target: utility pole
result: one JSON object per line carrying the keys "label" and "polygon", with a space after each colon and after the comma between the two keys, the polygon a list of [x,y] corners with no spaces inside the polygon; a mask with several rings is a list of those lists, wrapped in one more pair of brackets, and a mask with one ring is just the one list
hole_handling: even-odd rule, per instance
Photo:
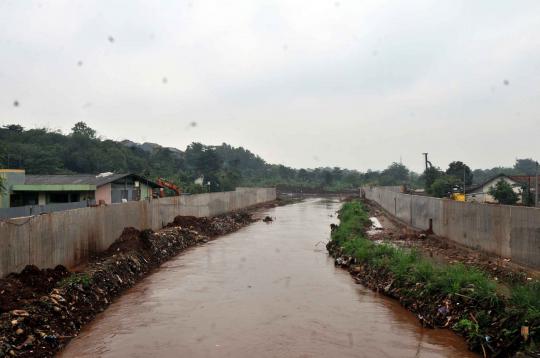
{"label": "utility pole", "polygon": [[466,168],[464,165],[463,172],[463,191],[464,199],[465,203],[467,201],[466,198]]}
{"label": "utility pole", "polygon": [[534,205],[536,207],[538,207],[538,162],[536,162],[536,188],[534,188],[534,196],[535,194]]}
{"label": "utility pole", "polygon": [[427,171],[428,167],[428,153],[421,153],[424,155],[425,159],[425,168]]}

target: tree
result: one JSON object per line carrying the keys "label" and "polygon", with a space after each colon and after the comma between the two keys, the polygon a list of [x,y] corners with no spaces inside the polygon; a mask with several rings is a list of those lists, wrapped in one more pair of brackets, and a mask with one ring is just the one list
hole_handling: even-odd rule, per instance
{"label": "tree", "polygon": [[428,192],[429,192],[431,187],[435,181],[436,179],[440,178],[443,174],[443,173],[439,168],[433,167],[428,167],[424,172],[422,176],[422,178],[424,181],[424,187],[427,193]]}
{"label": "tree", "polygon": [[327,186],[331,185],[334,179],[333,176],[332,172],[328,170],[325,170],[323,173],[323,181],[326,186]]}
{"label": "tree", "polygon": [[497,184],[489,189],[488,193],[494,197],[500,204],[510,205],[514,205],[518,202],[519,198],[518,194],[515,192],[510,184],[502,179],[497,182]]}
{"label": "tree", "polygon": [[522,193],[522,203],[527,206],[534,206],[535,204],[535,195],[531,192],[530,188],[531,189],[528,185],[524,185],[521,187]]}
{"label": "tree", "polygon": [[234,191],[239,184],[241,179],[241,177],[238,171],[234,170],[228,170],[228,169],[220,172],[218,176],[220,185],[220,189],[223,191]]}
{"label": "tree", "polygon": [[31,156],[25,160],[25,166],[29,174],[48,174],[60,172],[62,170],[63,166],[61,159],[54,155],[54,150],[52,150],[48,147],[41,148],[42,155],[38,156]]}
{"label": "tree", "polygon": [[407,183],[409,178],[409,171],[405,165],[398,163],[394,162],[384,170],[382,172],[379,181],[381,185],[401,185]]}
{"label": "tree", "polygon": [[447,175],[443,175],[435,180],[428,190],[429,194],[440,198],[444,197],[448,197],[455,190],[453,189],[463,182],[452,176]]}
{"label": "tree", "polygon": [[6,190],[4,182],[4,178],[2,177],[0,177],[0,195]]}
{"label": "tree", "polygon": [[473,181],[473,175],[471,169],[467,165],[460,161],[455,161],[450,163],[448,169],[446,170],[446,174],[452,176],[461,181],[463,180],[465,174],[465,183],[467,186],[472,185]]}
{"label": "tree", "polygon": [[8,125],[2,126],[6,129],[10,131],[18,133],[22,133],[24,131],[24,127],[20,126],[22,125],[14,124],[10,124]]}
{"label": "tree", "polygon": [[87,126],[88,125],[84,122],[77,122],[72,129],[72,135],[76,136],[85,137],[91,139],[95,139],[96,137],[96,131],[93,129]]}
{"label": "tree", "polygon": [[529,159],[516,159],[516,163],[514,165],[514,169],[515,169],[522,174],[527,175],[535,175],[536,173],[536,169],[537,163],[533,159],[527,158]]}

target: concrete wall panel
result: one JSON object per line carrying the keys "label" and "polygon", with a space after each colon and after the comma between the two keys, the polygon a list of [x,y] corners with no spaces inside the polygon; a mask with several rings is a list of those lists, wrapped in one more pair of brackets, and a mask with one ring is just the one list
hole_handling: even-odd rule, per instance
{"label": "concrete wall panel", "polygon": [[444,199],[398,193],[396,188],[374,187],[363,187],[361,190],[367,198],[376,202],[388,212],[408,224],[418,229],[425,230],[429,228],[429,222],[431,218],[434,233],[462,245],[511,259],[518,263],[535,268],[540,268],[540,208],[482,204],[478,203],[460,202]]}
{"label": "concrete wall panel", "polygon": [[70,210],[35,216],[0,221],[0,278],[11,272],[18,272],[30,263],[42,268],[53,267],[60,264],[69,267],[73,267],[85,261],[93,254],[106,250],[121,234],[125,227],[133,227],[140,230],[149,228],[156,230],[173,221],[177,215],[213,216],[244,208],[276,199],[276,190],[272,188],[242,188],[237,191],[162,198],[156,200],[136,201],[119,204]]}

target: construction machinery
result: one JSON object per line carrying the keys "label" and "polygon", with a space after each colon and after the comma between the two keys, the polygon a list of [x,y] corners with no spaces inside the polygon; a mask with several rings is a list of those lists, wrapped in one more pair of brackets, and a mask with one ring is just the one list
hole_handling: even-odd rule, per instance
{"label": "construction machinery", "polygon": [[[156,180],[156,183],[162,186],[175,192],[176,196],[180,196],[181,192],[181,188],[173,183],[166,180],[160,177]],[[164,198],[165,194],[165,193],[163,188],[160,188],[159,196]]]}
{"label": "construction machinery", "polygon": [[455,201],[459,201],[464,202],[466,201],[466,195],[464,193],[460,192],[455,192],[450,195],[450,198]]}

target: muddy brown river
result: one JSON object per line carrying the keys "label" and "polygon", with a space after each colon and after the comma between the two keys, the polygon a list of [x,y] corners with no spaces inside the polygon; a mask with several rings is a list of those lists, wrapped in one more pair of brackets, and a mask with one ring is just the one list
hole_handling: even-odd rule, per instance
{"label": "muddy brown river", "polygon": [[473,357],[460,337],[447,330],[422,329],[415,317],[396,302],[356,284],[346,271],[336,268],[324,249],[329,236],[329,224],[337,221],[335,213],[340,205],[336,200],[312,199],[301,203],[261,211],[258,215],[275,217],[274,223],[257,222],[237,232],[185,252],[167,263],[127,292],[83,330],[59,356],[64,357],[467,357]]}

